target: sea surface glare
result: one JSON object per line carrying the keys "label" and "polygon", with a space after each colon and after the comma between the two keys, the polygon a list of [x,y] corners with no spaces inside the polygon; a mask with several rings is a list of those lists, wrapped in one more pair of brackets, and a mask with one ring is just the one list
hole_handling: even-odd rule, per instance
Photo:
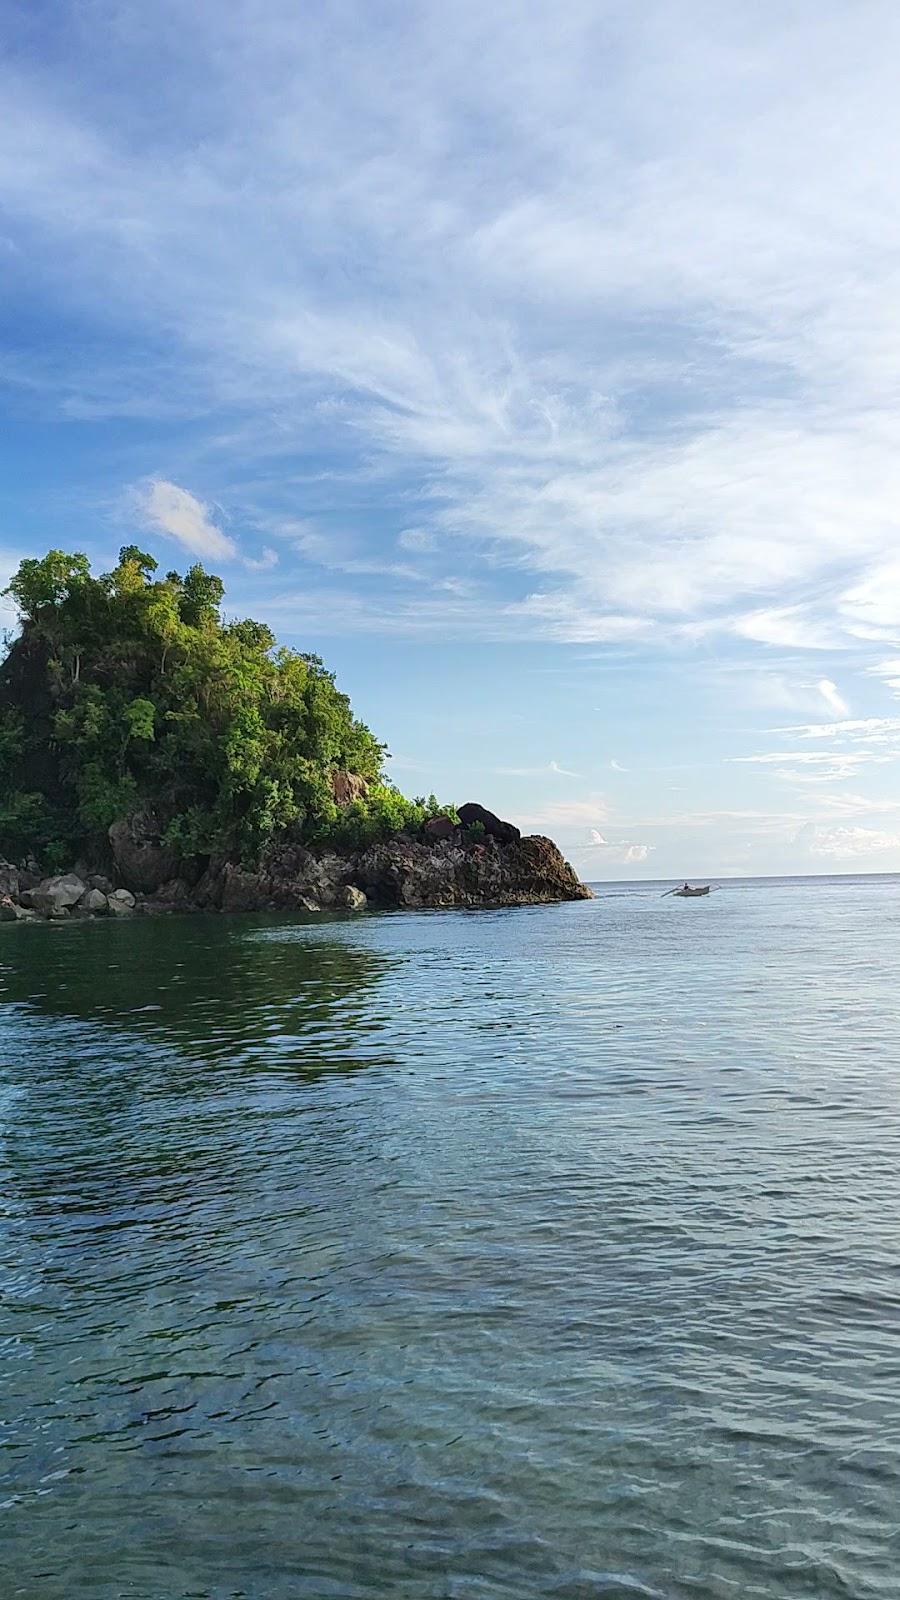
{"label": "sea surface glare", "polygon": [[900,1596],[900,880],[867,878],[730,885],[706,901],[661,900],[659,886],[604,888],[592,903],[481,913],[382,914],[351,919],[205,918],[0,928],[0,1597],[189,1600],[524,1600],[870,1600]]}

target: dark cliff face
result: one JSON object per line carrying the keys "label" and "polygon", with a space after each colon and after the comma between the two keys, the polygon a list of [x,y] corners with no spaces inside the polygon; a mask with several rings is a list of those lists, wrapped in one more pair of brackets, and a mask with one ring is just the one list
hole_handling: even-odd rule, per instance
{"label": "dark cliff face", "polygon": [[312,909],[349,904],[347,890],[360,892],[371,905],[394,907],[466,907],[520,905],[592,898],[551,840],[536,835],[503,843],[491,837],[472,841],[459,829],[453,838],[425,841],[399,836],[356,853],[288,847],[274,854],[261,872],[248,872],[227,863],[212,865],[194,892],[200,904],[225,910],[279,908]]}
{"label": "dark cliff face", "polygon": [[21,892],[20,874],[12,867],[0,872],[0,921],[39,916],[56,917],[199,911],[322,910],[362,910],[366,907],[429,908],[517,906],[592,898],[551,840],[538,836],[513,839],[508,844],[491,837],[473,839],[458,829],[452,838],[429,841],[398,836],[355,853],[288,845],[274,851],[261,871],[250,871],[224,859],[210,864],[196,883],[176,876],[147,892],[151,845],[136,855],[135,876],[128,882],[130,854],[121,857],[116,890],[110,881],[68,873]]}

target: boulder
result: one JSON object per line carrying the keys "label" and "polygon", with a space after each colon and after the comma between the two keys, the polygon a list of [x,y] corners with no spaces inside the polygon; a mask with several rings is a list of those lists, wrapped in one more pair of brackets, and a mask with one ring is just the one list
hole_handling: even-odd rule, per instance
{"label": "boulder", "polygon": [[135,896],[129,891],[125,889],[116,889],[107,898],[107,907],[109,915],[118,916],[128,916],[134,913],[136,903]]}
{"label": "boulder", "polygon": [[342,770],[333,772],[331,776],[331,782],[332,792],[336,805],[340,808],[347,806],[354,800],[364,798],[367,792],[368,784],[366,780],[357,774]]}
{"label": "boulder", "polygon": [[265,876],[227,863],[222,870],[215,902],[223,911],[256,911],[268,908],[272,902],[271,886]]}
{"label": "boulder", "polygon": [[458,813],[461,825],[467,828],[475,824],[480,824],[486,835],[504,844],[513,843],[521,838],[520,830],[510,823],[503,821],[480,804],[469,802],[458,808]]}
{"label": "boulder", "polygon": [[24,892],[33,909],[46,916],[66,915],[79,901],[86,891],[85,882],[73,872],[45,879],[33,890]]}
{"label": "boulder", "polygon": [[365,893],[356,886],[347,884],[339,890],[336,897],[336,904],[352,911],[358,911],[366,909],[368,901]]}
{"label": "boulder", "polygon": [[117,875],[129,889],[146,894],[153,894],[165,883],[178,876],[180,863],[177,852],[162,844],[161,825],[153,812],[145,810],[111,824],[109,831],[109,840],[115,863]]}
{"label": "boulder", "polygon": [[185,911],[198,909],[192,899],[191,892],[187,883],[182,878],[177,878],[162,885],[155,895],[150,908],[157,911]]}
{"label": "boulder", "polygon": [[11,863],[0,859],[0,896],[14,900],[18,898],[20,886],[20,876],[19,869]]}
{"label": "boulder", "polygon": [[453,839],[456,833],[456,826],[450,817],[443,815],[427,819],[423,829],[426,839],[432,842],[448,841]]}
{"label": "boulder", "polygon": [[9,896],[3,895],[0,899],[0,923],[5,922],[14,922],[19,920],[20,909],[12,900]]}
{"label": "boulder", "polygon": [[90,874],[86,880],[89,888],[100,891],[102,894],[107,895],[112,892],[114,886],[111,880],[107,877],[101,874]]}
{"label": "boulder", "polygon": [[109,909],[107,895],[97,888],[88,888],[76,907],[80,914],[88,916],[100,916],[107,915]]}

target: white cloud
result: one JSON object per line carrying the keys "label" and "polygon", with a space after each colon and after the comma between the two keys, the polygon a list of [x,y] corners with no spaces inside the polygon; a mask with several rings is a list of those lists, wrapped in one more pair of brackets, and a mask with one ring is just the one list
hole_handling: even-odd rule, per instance
{"label": "white cloud", "polygon": [[824,723],[803,724],[771,729],[768,732],[799,736],[813,740],[830,740],[854,744],[873,745],[900,742],[900,718],[886,718],[871,717],[860,719],[846,719]]}
{"label": "white cloud", "polygon": [[271,570],[279,564],[279,556],[277,552],[266,546],[258,559],[244,558],[243,564],[248,570],[264,572]]}
{"label": "white cloud", "polygon": [[[883,311],[896,300],[900,223],[892,149],[900,133],[894,66],[900,43],[900,15],[890,2],[709,7],[705,0],[651,0],[640,8],[459,3],[451,31],[435,3],[376,20],[359,0],[301,29],[287,0],[250,0],[225,10],[208,0],[166,0],[151,80],[146,72],[146,7],[119,0],[114,31],[90,14],[63,75],[23,54],[3,67],[0,186],[13,247],[39,256],[61,306],[118,332],[125,323],[168,351],[168,383],[154,384],[111,351],[97,374],[93,340],[60,377],[34,368],[24,379],[96,413],[151,405],[221,420],[223,475],[232,469],[236,412],[245,422],[244,481],[284,504],[297,497],[277,468],[322,448],[343,461],[332,480],[353,510],[360,482],[373,489],[363,507],[390,510],[400,549],[458,566],[460,546],[478,567],[527,577],[506,602],[505,633],[608,643],[724,634],[749,644],[812,650],[876,641],[900,629],[900,565],[894,552],[900,469],[895,355]],[[235,549],[203,504],[172,483],[158,487],[187,499],[147,510],[153,525],[198,554],[228,559]],[[496,594],[463,593],[451,624],[461,632],[496,635]],[[337,568],[352,599],[358,579],[404,576],[366,550]],[[410,625],[394,593],[358,615],[358,626]],[[129,82],[128,104],[108,84]]]}
{"label": "white cloud", "polygon": [[646,861],[655,847],[649,844],[610,840],[593,827],[590,831],[590,844],[587,848],[602,850],[609,861],[622,864],[638,864]]}
{"label": "white cloud", "polygon": [[795,782],[809,783],[839,781],[854,776],[862,766],[874,764],[882,765],[900,757],[900,748],[893,752],[867,750],[847,751],[806,751],[772,752],[729,758],[731,764],[756,764],[775,768],[777,777]]}
{"label": "white cloud", "polygon": [[498,775],[533,778],[551,776],[557,776],[574,779],[580,778],[581,774],[562,767],[554,759],[542,766],[530,767],[500,767],[493,769]]}
{"label": "white cloud", "polygon": [[517,820],[529,826],[555,826],[565,828],[584,826],[593,827],[605,821],[607,813],[607,806],[602,796],[592,796],[579,800],[549,802],[539,807],[535,812],[521,816]]}
{"label": "white cloud", "polygon": [[231,560],[237,555],[236,545],[214,524],[210,507],[179,485],[163,479],[153,479],[135,489],[134,496],[139,511],[147,527],[174,539],[192,554],[212,559]]}
{"label": "white cloud", "polygon": [[822,678],[816,686],[819,693],[829,709],[839,716],[845,717],[849,709],[847,704],[834,682],[826,678]]}
{"label": "white cloud", "polygon": [[900,851],[900,833],[891,833],[859,826],[827,828],[813,826],[805,831],[801,841],[812,856],[830,858],[839,861],[857,861],[878,856],[886,852]]}

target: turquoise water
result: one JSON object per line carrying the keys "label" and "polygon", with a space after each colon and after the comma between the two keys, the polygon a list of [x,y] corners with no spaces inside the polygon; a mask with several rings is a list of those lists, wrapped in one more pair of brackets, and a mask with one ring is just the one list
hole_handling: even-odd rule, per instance
{"label": "turquoise water", "polygon": [[900,879],[851,879],[731,886],[708,901],[661,900],[654,887],[608,889],[592,903],[487,913],[384,914],[355,920],[205,919],[0,929],[0,1595],[20,1597],[462,1600],[528,1597],[700,1600],[897,1597],[900,1575]]}

